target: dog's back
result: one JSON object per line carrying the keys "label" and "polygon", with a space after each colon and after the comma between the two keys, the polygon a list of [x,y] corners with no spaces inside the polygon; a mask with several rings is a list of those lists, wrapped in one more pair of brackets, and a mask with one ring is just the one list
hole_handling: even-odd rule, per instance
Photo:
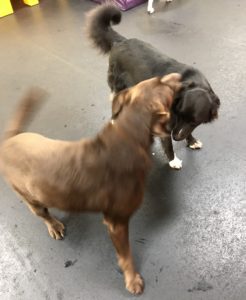
{"label": "dog's back", "polygon": [[86,27],[86,31],[89,38],[93,43],[95,47],[105,54],[109,53],[109,59],[108,82],[112,92],[118,92],[123,89],[134,85],[144,80],[157,76],[164,76],[173,73],[186,74],[182,77],[182,81],[193,80],[197,86],[208,89],[211,89],[204,75],[196,69],[185,64],[181,63],[159,51],[150,44],[135,38],[131,39],[128,39],[122,36],[111,27],[111,24],[115,25],[120,23],[121,19],[121,13],[119,9],[112,5],[102,5],[90,11],[87,17]]}
{"label": "dog's back", "polygon": [[161,53],[150,44],[134,38],[123,41],[120,43],[115,43],[110,52],[109,58],[108,81],[110,87],[113,92],[118,92],[123,89],[134,85],[144,80],[149,79],[155,76],[162,76],[174,73],[179,73],[181,74],[189,67]]}

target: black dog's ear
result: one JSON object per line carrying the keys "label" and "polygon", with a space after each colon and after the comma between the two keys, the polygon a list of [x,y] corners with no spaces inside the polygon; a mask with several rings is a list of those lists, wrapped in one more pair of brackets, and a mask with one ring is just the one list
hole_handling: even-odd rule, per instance
{"label": "black dog's ear", "polygon": [[187,68],[189,69],[186,69],[181,73],[182,79],[181,78],[182,84],[182,90],[191,89],[195,87],[196,87],[196,86],[195,82],[189,79],[190,78],[191,78],[195,75],[196,71],[192,68]]}
{"label": "black dog's ear", "polygon": [[129,104],[130,100],[129,89],[126,89],[116,94],[113,99],[112,104],[112,119],[116,119],[122,110],[124,106]]}
{"label": "black dog's ear", "polygon": [[195,82],[191,80],[189,80],[182,82],[181,92],[182,91],[187,89],[191,89],[196,87],[196,86]]}

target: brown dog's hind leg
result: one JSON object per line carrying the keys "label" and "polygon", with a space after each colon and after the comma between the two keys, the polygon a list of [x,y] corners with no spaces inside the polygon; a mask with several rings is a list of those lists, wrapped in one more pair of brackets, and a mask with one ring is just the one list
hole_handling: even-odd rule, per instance
{"label": "brown dog's hind leg", "polygon": [[64,230],[65,228],[63,224],[50,215],[48,209],[44,206],[42,205],[40,201],[34,200],[36,198],[34,198],[27,192],[22,188],[21,188],[16,185],[12,184],[13,189],[15,190],[18,195],[22,198],[29,208],[33,214],[37,215],[43,219],[48,229],[48,231],[51,237],[57,240],[63,239],[64,235]]}
{"label": "brown dog's hind leg", "polygon": [[118,259],[118,263],[123,272],[125,280],[126,289],[133,294],[142,294],[144,287],[144,282],[140,275],[135,270],[132,256],[130,251],[128,231],[128,219],[126,222],[122,222],[112,221],[108,216],[104,218],[104,224],[107,225],[110,236],[116,250]]}
{"label": "brown dog's hind leg", "polygon": [[42,218],[44,221],[48,229],[48,231],[51,237],[57,240],[63,239],[64,235],[64,230],[65,228],[63,224],[59,221],[50,215],[48,210],[47,208],[42,206],[39,204],[31,204],[30,202],[26,202],[30,210],[36,215]]}

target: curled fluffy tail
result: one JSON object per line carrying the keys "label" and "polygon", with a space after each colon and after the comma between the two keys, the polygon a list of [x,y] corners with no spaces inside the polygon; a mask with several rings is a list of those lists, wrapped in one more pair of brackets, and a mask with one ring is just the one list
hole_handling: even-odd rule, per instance
{"label": "curled fluffy tail", "polygon": [[37,110],[39,106],[44,99],[47,94],[44,90],[36,87],[32,87],[22,98],[19,103],[14,113],[14,114],[9,122],[4,134],[4,139],[7,139],[12,137],[22,132],[24,126],[30,121],[31,117]]}
{"label": "curled fluffy tail", "polygon": [[121,20],[121,13],[118,8],[111,4],[105,4],[107,5],[102,5],[90,11],[87,16],[86,28],[86,32],[89,38],[93,43],[96,47],[100,49],[102,53],[107,53],[112,49],[113,43],[118,42],[125,40],[125,38],[112,29],[111,24],[119,24]]}

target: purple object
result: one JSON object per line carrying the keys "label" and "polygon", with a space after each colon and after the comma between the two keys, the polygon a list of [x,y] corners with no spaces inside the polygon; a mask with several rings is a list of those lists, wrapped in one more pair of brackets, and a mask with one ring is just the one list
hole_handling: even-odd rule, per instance
{"label": "purple object", "polygon": [[110,0],[112,1],[104,0],[93,0],[94,2],[101,3],[113,3],[123,11],[128,10],[134,7],[146,2],[148,0]]}

